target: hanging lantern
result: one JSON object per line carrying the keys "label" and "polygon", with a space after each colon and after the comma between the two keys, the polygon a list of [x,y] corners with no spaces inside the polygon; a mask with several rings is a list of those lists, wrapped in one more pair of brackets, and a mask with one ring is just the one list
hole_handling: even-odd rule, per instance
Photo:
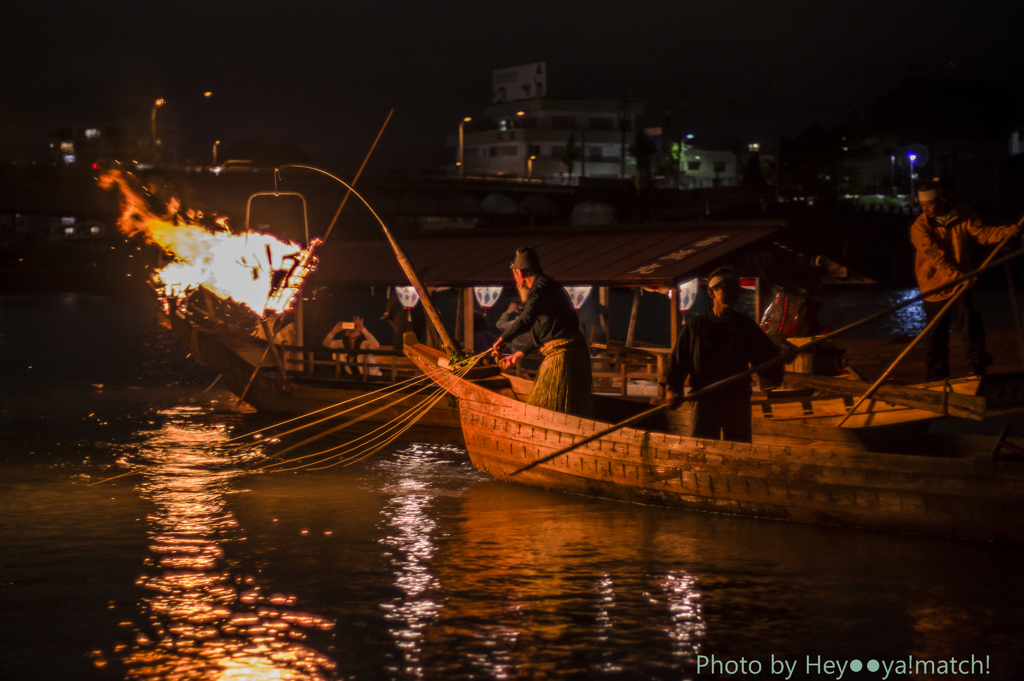
{"label": "hanging lantern", "polygon": [[499,286],[487,286],[485,287],[474,287],[474,293],[477,303],[482,309],[487,310],[491,308],[497,301],[502,293],[503,287]]}
{"label": "hanging lantern", "polygon": [[574,309],[578,311],[587,300],[594,286],[566,286],[564,288],[570,299],[574,307]]}
{"label": "hanging lantern", "polygon": [[420,298],[418,292],[414,286],[395,286],[395,293],[400,303],[406,311],[408,322],[412,323],[411,311],[419,302]]}
{"label": "hanging lantern", "polygon": [[678,304],[679,312],[687,312],[694,304],[700,289],[700,280],[695,278],[689,281],[678,284]]}
{"label": "hanging lantern", "polygon": [[396,286],[395,291],[397,296],[404,309],[409,310],[413,309],[420,301],[419,295],[415,287],[411,286]]}

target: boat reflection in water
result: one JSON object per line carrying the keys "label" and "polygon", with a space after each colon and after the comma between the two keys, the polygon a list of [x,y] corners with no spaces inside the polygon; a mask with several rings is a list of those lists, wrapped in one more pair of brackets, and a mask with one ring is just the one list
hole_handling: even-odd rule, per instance
{"label": "boat reflection in water", "polygon": [[246,540],[226,501],[248,456],[214,446],[229,439],[224,423],[203,423],[199,408],[180,408],[163,413],[166,425],[139,447],[137,454],[121,464],[148,466],[138,490],[154,504],[149,518],[150,554],[137,584],[150,594],[142,601],[140,622],[123,624],[134,627],[134,644],[122,654],[128,678],[247,680],[321,679],[335,666],[332,660],[303,642],[311,630],[331,630],[333,623],[314,614],[294,610],[295,595],[267,592],[254,577],[233,574],[226,562],[224,546]]}
{"label": "boat reflection in water", "polygon": [[492,481],[473,471],[454,476],[450,467],[464,464],[430,455],[429,446],[412,447],[377,465],[387,469],[389,498],[382,509],[381,529],[398,596],[380,604],[399,652],[399,664],[386,669],[395,678],[578,678],[582,675],[631,673],[638,670],[674,674],[694,667],[707,635],[701,593],[695,576],[684,568],[697,560],[697,547],[678,535],[662,533],[659,523],[644,521],[645,514],[630,505],[615,506],[609,514],[607,505]]}

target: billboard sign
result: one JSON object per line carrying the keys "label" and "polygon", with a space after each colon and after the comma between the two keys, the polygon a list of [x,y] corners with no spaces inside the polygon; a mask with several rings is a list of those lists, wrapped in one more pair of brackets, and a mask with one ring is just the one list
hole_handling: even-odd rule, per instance
{"label": "billboard sign", "polygon": [[492,76],[493,103],[497,104],[503,102],[539,98],[547,95],[546,78],[546,61],[494,70]]}

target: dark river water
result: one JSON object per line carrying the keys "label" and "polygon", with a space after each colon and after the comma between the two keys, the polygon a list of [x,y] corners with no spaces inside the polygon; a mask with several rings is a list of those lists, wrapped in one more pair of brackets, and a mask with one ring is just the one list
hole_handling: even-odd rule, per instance
{"label": "dark river water", "polygon": [[[0,297],[0,680],[191,679],[267,681],[281,679],[812,679],[955,678],[1018,679],[1024,671],[1024,549],[676,511],[551,493],[495,481],[471,468],[462,450],[428,443],[396,448],[354,466],[281,474],[250,474],[246,468],[263,453],[226,447],[229,438],[268,424],[262,417],[231,412],[232,399],[217,386],[203,393],[215,376],[190,360],[144,308],[95,296]],[[96,486],[89,483],[141,467],[143,472]]]}

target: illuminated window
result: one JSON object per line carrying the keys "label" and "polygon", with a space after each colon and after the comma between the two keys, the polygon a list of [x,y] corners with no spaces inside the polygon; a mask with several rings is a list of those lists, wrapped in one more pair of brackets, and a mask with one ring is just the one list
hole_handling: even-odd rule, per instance
{"label": "illuminated window", "polygon": [[760,148],[760,147],[759,143],[752,143],[748,145],[748,151],[751,152],[758,152]]}
{"label": "illuminated window", "polygon": [[74,143],[66,141],[60,143],[60,149],[62,153],[67,154],[74,154]]}
{"label": "illuminated window", "polygon": [[85,129],[85,137],[91,139],[100,136],[100,132],[99,129]]}
{"label": "illuminated window", "polygon": [[74,226],[76,222],[76,217],[61,217],[61,225],[66,227],[67,226]]}
{"label": "illuminated window", "polygon": [[63,159],[64,163],[69,165],[75,163],[76,158],[74,154],[64,154]]}
{"label": "illuminated window", "polygon": [[68,237],[73,237],[75,234],[75,228],[73,227],[65,227],[64,232],[65,236]]}
{"label": "illuminated window", "polygon": [[100,235],[101,229],[99,226],[93,225],[95,226],[90,227],[90,234],[94,236]]}

